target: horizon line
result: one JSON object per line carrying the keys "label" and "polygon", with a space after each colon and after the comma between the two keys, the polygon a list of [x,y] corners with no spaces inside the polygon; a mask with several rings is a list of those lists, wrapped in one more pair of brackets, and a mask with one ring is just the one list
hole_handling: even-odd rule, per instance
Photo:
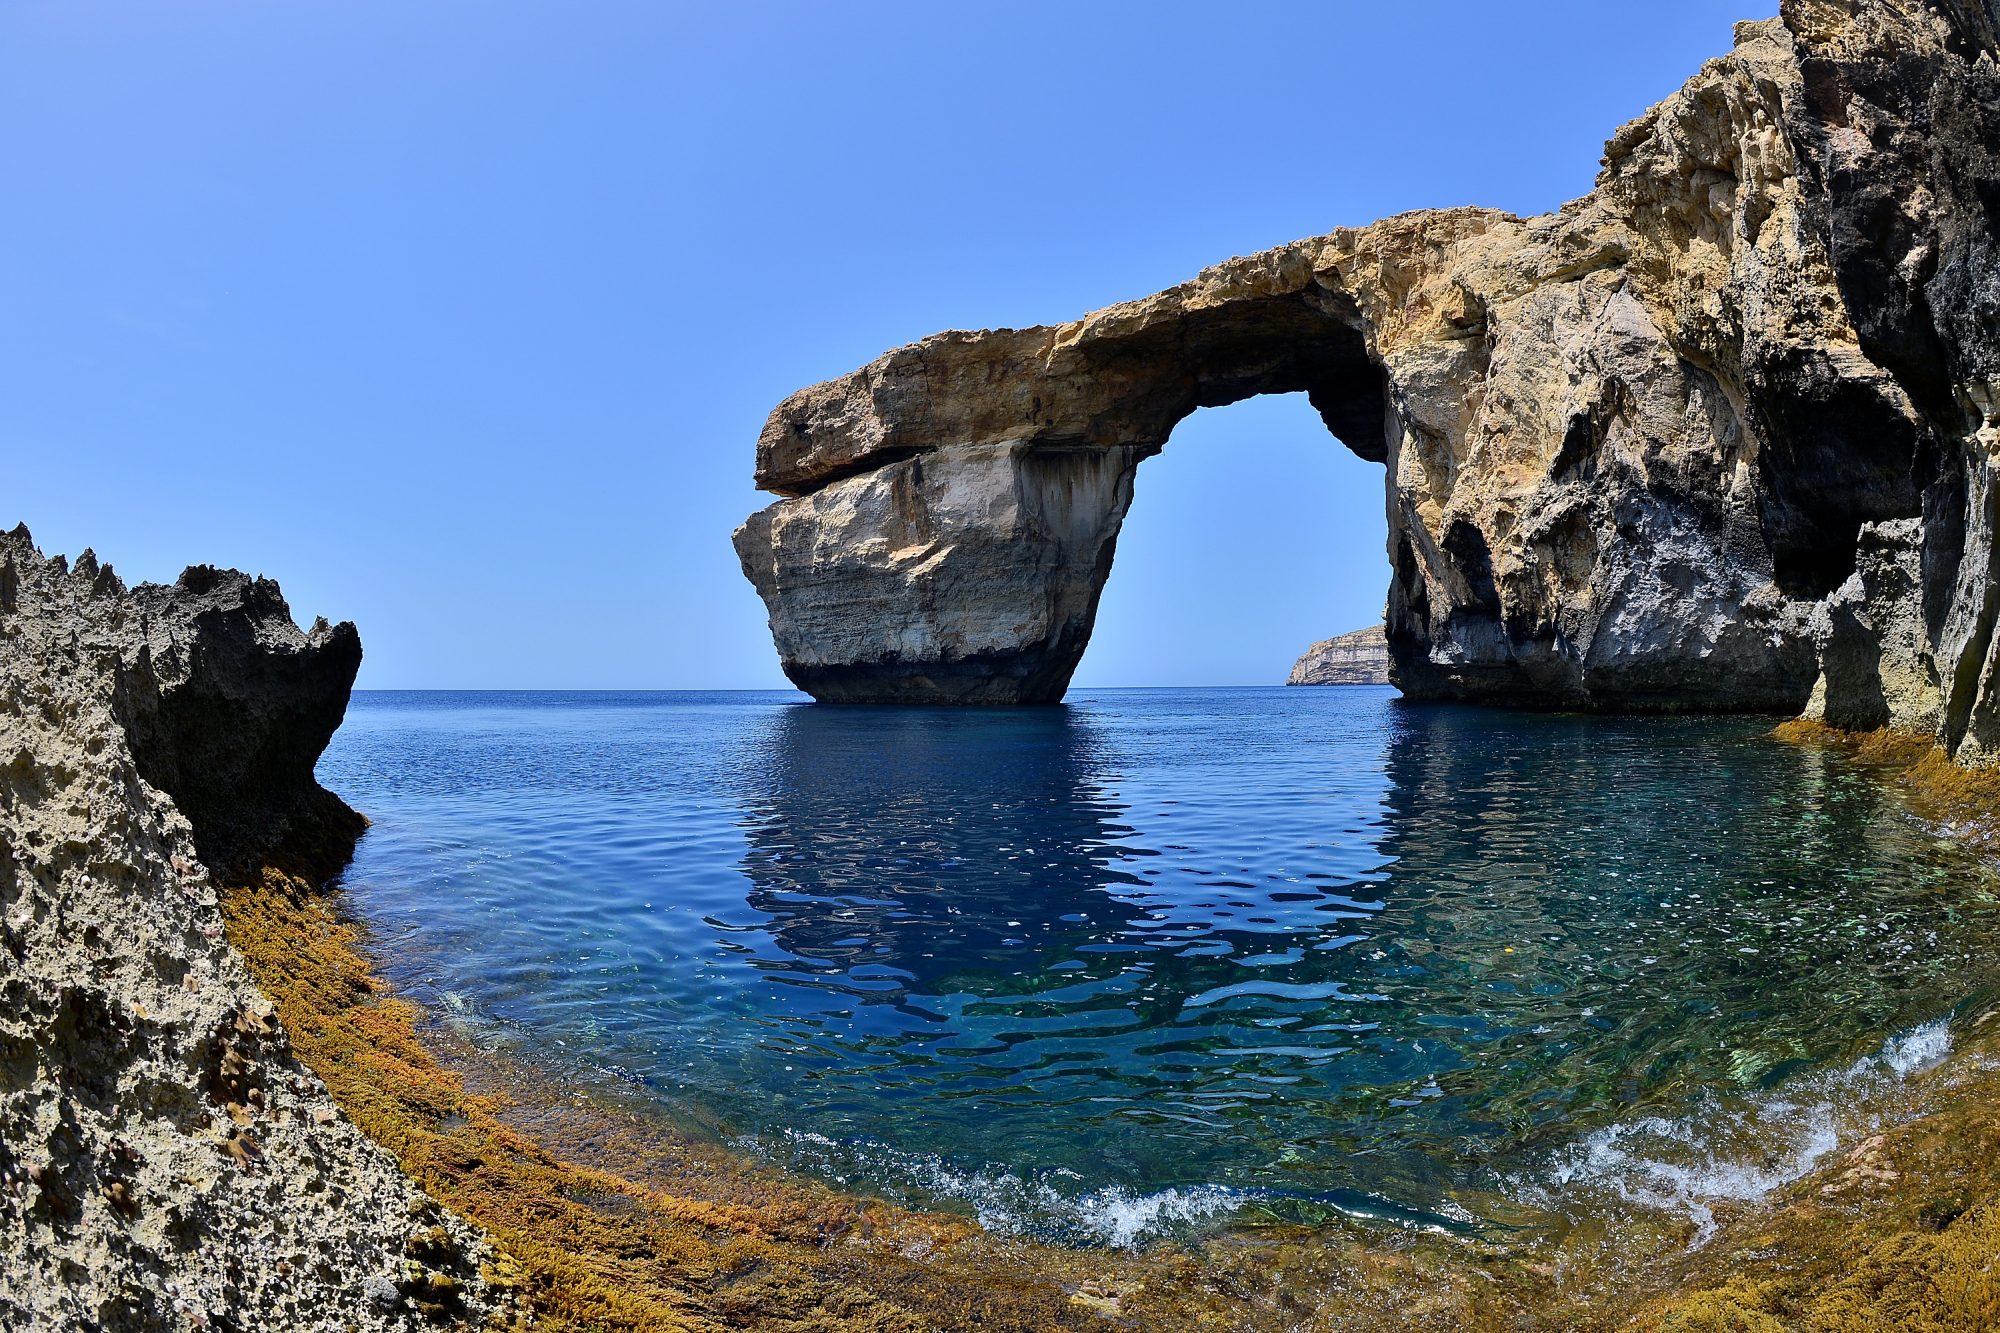
{"label": "horizon line", "polygon": [[[668,687],[584,686],[543,687],[537,686],[470,687],[439,686],[417,687],[393,686],[355,686],[350,693],[480,693],[501,694],[524,693],[612,693],[635,694],[700,693],[740,693],[807,694],[795,687],[757,686]],[[1074,685],[1070,691],[1119,690],[1242,689],[1392,688],[1386,682],[1376,685],[1293,686],[1280,683],[1125,685]]]}

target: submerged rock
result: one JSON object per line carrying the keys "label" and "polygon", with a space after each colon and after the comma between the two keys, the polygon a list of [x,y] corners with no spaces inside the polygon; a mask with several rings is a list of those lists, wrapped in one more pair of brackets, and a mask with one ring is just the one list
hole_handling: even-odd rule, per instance
{"label": "submerged rock", "polygon": [[[1593,193],[1537,219],[1472,208],[1414,213],[1228,261],[1173,289],[1053,327],[936,335],[781,402],[758,440],[756,482],[783,497],[735,533],[743,569],[765,599],[784,670],[822,700],[889,702],[1046,702],[1059,698],[1086,643],[1137,470],[1190,411],[1263,393],[1305,391],[1332,433],[1362,458],[1384,462],[1390,514],[1387,634],[1395,683],[1414,696],[1610,709],[1849,709],[1848,692],[1896,698],[1899,720],[1934,718],[1948,743],[2000,744],[1987,662],[1996,610],[1990,450],[2000,446],[2000,287],[1992,211],[2000,202],[2000,81],[1993,6],[1914,0],[1787,0],[1780,19],[1738,25],[1735,49],[1610,140]],[[1897,618],[1872,612],[1830,629],[1835,608],[1875,594],[1848,586],[1884,526],[1913,521],[1920,601],[1886,660],[1908,657],[1908,624],[1921,623],[1922,655],[1889,686],[1854,681],[1856,640]],[[1922,707],[1908,693],[1927,672],[1938,684]]]}
{"label": "submerged rock", "polygon": [[[351,624],[298,631],[275,584],[226,571],[192,568],[174,586],[127,589],[107,565],[42,556],[23,527],[0,537],[0,1256],[0,1328],[393,1330],[481,1317],[491,1304],[477,1270],[488,1249],[475,1231],[445,1215],[337,1110],[321,1081],[300,1064],[239,954],[223,939],[217,871],[234,879],[269,860],[330,873],[345,858],[361,820],[312,780],[313,764],[339,722],[361,651]],[[431,1263],[413,1263],[417,1238]]]}
{"label": "submerged rock", "polygon": [[1295,663],[1287,680],[1286,685],[1380,685],[1389,683],[1390,662],[1385,633],[1381,626],[1372,626],[1315,643]]}

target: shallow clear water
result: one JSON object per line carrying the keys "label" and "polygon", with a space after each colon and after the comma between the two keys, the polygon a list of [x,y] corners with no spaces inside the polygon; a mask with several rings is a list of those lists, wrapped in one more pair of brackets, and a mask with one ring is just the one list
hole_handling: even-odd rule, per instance
{"label": "shallow clear water", "polygon": [[1320,1209],[1442,1223],[1470,1222],[1486,1200],[1532,1197],[1590,1178],[1629,1197],[1693,1169],[1727,1195],[1712,1127],[1777,1116],[1792,1140],[1763,1139],[1759,1181],[1825,1149],[1826,1116],[1913,1048],[1905,1034],[2000,980],[2000,908],[1984,871],[1909,819],[1886,790],[1834,757],[1765,740],[1762,719],[1587,719],[1400,704],[1388,689],[1077,691],[1066,708],[946,711],[819,708],[783,694],[359,694],[319,773],[374,821],[344,881],[396,981],[422,997],[512,1028],[553,1061],[615,1070],[682,1116],[789,1164],[904,1198],[961,1201],[997,1224],[1066,1239],[1130,1240],[1149,1229],[1245,1206],[1307,1219]]}

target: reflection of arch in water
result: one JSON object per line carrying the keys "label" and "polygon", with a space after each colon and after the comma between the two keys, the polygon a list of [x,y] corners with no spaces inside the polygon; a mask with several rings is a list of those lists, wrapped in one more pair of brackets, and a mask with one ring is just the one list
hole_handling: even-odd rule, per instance
{"label": "reflection of arch in water", "polygon": [[858,711],[798,707],[777,713],[743,798],[749,905],[768,918],[753,929],[774,938],[778,951],[759,950],[759,965],[788,980],[829,982],[864,999],[1004,990],[1016,975],[1023,991],[1043,985],[1037,957],[1053,946],[1067,956],[1102,948],[1113,971],[1121,934],[1140,910],[1101,891],[1114,885],[1143,885],[1125,866],[1123,809],[1102,786],[1103,745],[1095,727],[1077,709]]}
{"label": "reflection of arch in water", "polygon": [[[1092,720],[1091,710],[855,710],[796,707],[774,718],[742,792],[753,922],[733,936],[773,991],[766,1038],[785,1065],[814,1061],[813,1096],[838,1107],[839,1131],[948,1155],[965,1150],[969,1125],[1020,1168],[1071,1166],[1086,1158],[1115,1180],[1192,1183],[1254,1179],[1269,1145],[1339,1139],[1340,1151],[1372,1150],[1364,1163],[1287,1168],[1315,1188],[1411,1179],[1427,1167],[1384,1150],[1375,1131],[1346,1119],[1357,1098],[1406,1093],[1438,1069],[1381,1027],[1384,977],[1367,940],[1390,870],[1369,850],[1380,805],[1381,733],[1337,726],[1276,755],[1246,736],[1237,761],[1257,768],[1250,802],[1286,797],[1285,810],[1246,834],[1226,774],[1193,770],[1158,749],[1170,710],[1133,732],[1129,719]],[[1229,733],[1212,718],[1198,732],[1210,746]]]}
{"label": "reflection of arch in water", "polygon": [[[1293,771],[1259,779],[1298,793],[1285,816],[1271,815],[1248,839],[1224,788],[1161,786],[1144,775],[1155,740],[1091,718],[1089,709],[868,712],[799,708],[774,716],[742,792],[751,920],[714,924],[770,982],[798,983],[780,1003],[797,1018],[826,1018],[828,1036],[914,1029],[881,1010],[892,1005],[937,1035],[991,1028],[1013,1039],[1040,1030],[1033,1021],[1087,1013],[1189,1036],[1192,1028],[1255,1027],[1275,1009],[1298,1014],[1322,1000],[1366,997],[1374,969],[1348,954],[1386,886],[1387,867],[1364,843],[1381,803],[1379,737],[1342,734],[1330,750],[1294,749]],[[1244,762],[1269,765],[1259,750]]]}

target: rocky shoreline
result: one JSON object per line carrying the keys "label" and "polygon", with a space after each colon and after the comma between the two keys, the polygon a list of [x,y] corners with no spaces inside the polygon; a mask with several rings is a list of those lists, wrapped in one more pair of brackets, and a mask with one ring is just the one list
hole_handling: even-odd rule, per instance
{"label": "rocky shoreline", "polygon": [[265,869],[322,881],[344,862],[363,821],[312,781],[313,765],[341,717],[361,650],[351,624],[298,631],[275,584],[205,567],[190,568],[175,585],[130,588],[92,557],[44,557],[20,527],[0,541],[0,1095],[0,1253],[7,1257],[0,1326],[18,1330],[401,1329],[489,1320],[508,1303],[481,1276],[494,1253],[479,1234],[428,1199],[382,1147],[365,1137],[297,1054],[239,953],[225,941],[221,899],[230,882]]}
{"label": "rocky shoreline", "polygon": [[[1393,512],[1387,644],[1396,683],[1417,696],[1584,708],[1735,708],[1806,714],[1790,739],[1834,746],[1907,788],[1915,813],[1991,851],[1999,800],[2000,589],[1993,460],[2000,447],[2000,14],[1990,0],[1784,0],[1782,19],[1740,25],[1736,49],[1611,140],[1597,191],[1545,219],[1466,209],[1397,218],[1223,264],[1182,287],[1053,328],[939,335],[781,404],[759,444],[759,483],[782,496],[736,535],[791,677],[827,701],[1032,702],[1059,697],[1086,641],[1137,468],[1188,410],[1261,392],[1305,390],[1348,446],[1385,462]],[[129,588],[93,555],[44,557],[22,527],[0,539],[0,1326],[9,1330],[400,1330],[426,1328],[921,1330],[1593,1327],[1962,1329],[2000,1323],[2000,1038],[1990,1023],[1929,1080],[1931,1107],[1733,1218],[1696,1254],[1680,1233],[1574,1230],[1542,1252],[1431,1236],[1255,1229],[1191,1251],[1111,1254],[998,1242],[960,1218],[914,1213],[760,1171],[465,1048],[373,980],[359,934],[325,891],[364,822],[312,777],[361,661],[353,625],[296,626],[275,583],[198,565],[173,584]]]}
{"label": "rocky shoreline", "polygon": [[[319,888],[348,854],[360,819],[310,781],[359,657],[351,626],[296,629],[274,584],[200,567],[170,587],[129,589],[92,559],[44,558],[20,529],[0,539],[0,651],[4,926],[0,1018],[0,1251],[11,1257],[0,1318],[7,1329],[750,1329],[901,1333],[938,1328],[1211,1330],[1493,1328],[1969,1328],[2000,1300],[1990,1267],[2000,1200],[2000,1027],[1968,1018],[1962,1052],[1918,1086],[1919,1114],[1853,1146],[1767,1203],[1737,1206],[1698,1251],[1674,1222],[1571,1222],[1510,1243],[1364,1228],[1243,1227],[1191,1249],[1077,1250],[990,1237],[964,1217],[919,1213],[781,1175],[679,1134],[613,1088],[576,1087],[384,992],[338,897]],[[1992,847],[2000,777],[1955,766],[1927,739],[1882,732],[1869,740],[1800,722],[1788,739],[1839,748],[1907,789],[1918,817]],[[178,718],[200,717],[208,750],[172,749]],[[198,824],[146,772],[188,793]]]}

